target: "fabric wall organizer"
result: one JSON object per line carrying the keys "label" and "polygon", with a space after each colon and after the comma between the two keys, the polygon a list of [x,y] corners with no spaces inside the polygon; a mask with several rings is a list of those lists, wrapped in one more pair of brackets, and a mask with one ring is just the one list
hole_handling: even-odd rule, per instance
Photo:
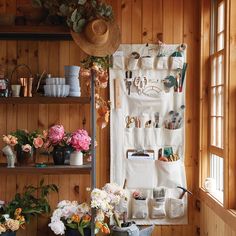
{"label": "fabric wall organizer", "polygon": [[[176,186],[186,187],[186,180],[184,162],[184,122],[185,88],[185,73],[187,65],[186,60],[186,45],[153,45],[129,44],[121,45],[117,52],[113,55],[113,64],[110,70],[110,98],[112,103],[111,114],[111,182],[115,182],[122,186],[126,181],[126,187],[129,198],[127,203],[122,205],[122,210],[128,213],[128,218],[133,220],[138,224],[142,225],[155,224],[187,224],[187,193],[181,198],[182,190]],[[141,193],[140,199],[136,196]]]}

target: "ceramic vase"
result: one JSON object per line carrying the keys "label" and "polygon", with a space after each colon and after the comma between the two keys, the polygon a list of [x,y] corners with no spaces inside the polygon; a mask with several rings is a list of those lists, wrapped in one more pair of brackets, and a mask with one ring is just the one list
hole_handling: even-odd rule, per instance
{"label": "ceramic vase", "polygon": [[30,152],[26,152],[22,150],[21,146],[18,146],[16,150],[16,156],[17,162],[19,166],[25,166],[34,165],[35,163],[36,154],[35,156],[35,150],[33,147]]}
{"label": "ceramic vase", "polygon": [[55,165],[63,165],[65,164],[65,160],[68,159],[69,159],[70,155],[70,151],[65,147],[63,147],[58,145],[56,146],[55,146],[52,152],[53,160]]}
{"label": "ceramic vase", "polygon": [[[69,228],[67,228],[65,232],[65,236],[82,236],[80,232],[77,230]],[[85,228],[83,229],[84,231],[84,236],[91,236],[91,229],[89,228]]]}
{"label": "ceramic vase", "polygon": [[70,165],[74,165],[76,166],[83,165],[83,153],[80,151],[75,151],[71,153],[70,158]]}
{"label": "ceramic vase", "polygon": [[3,233],[2,232],[1,236],[16,236],[16,232],[9,231],[7,231]]}
{"label": "ceramic vase", "polygon": [[70,86],[69,96],[78,97],[80,97],[81,93],[80,89],[79,76],[80,67],[78,66],[64,66],[65,75],[66,83],[67,85],[71,85]]}

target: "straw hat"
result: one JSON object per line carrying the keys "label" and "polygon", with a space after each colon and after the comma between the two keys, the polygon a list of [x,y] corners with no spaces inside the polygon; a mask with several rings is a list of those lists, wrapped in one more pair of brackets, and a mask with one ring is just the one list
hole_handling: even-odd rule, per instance
{"label": "straw hat", "polygon": [[102,19],[97,19],[90,21],[86,26],[82,33],[77,33],[71,30],[71,34],[73,39],[84,52],[90,55],[95,56],[102,57],[113,54],[118,48],[120,44],[121,37],[120,32],[118,25],[113,22],[108,22]]}

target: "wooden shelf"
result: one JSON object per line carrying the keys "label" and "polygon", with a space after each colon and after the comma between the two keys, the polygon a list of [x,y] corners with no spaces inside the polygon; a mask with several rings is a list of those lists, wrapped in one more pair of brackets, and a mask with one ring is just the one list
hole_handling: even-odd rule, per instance
{"label": "wooden shelf", "polygon": [[38,96],[34,97],[0,97],[0,105],[1,103],[8,104],[89,104],[90,102],[90,98],[88,97],[51,97]]}
{"label": "wooden shelf", "polygon": [[90,164],[79,166],[61,165],[62,166],[48,165],[47,167],[41,168],[37,168],[33,166],[18,167],[12,168],[8,168],[7,169],[6,164],[1,164],[0,167],[0,175],[3,174],[89,174],[92,169]]}
{"label": "wooden shelf", "polygon": [[21,26],[0,26],[0,39],[5,40],[21,40],[19,39],[30,40],[72,40],[72,38],[69,30],[67,27],[59,26],[35,26],[23,25]]}

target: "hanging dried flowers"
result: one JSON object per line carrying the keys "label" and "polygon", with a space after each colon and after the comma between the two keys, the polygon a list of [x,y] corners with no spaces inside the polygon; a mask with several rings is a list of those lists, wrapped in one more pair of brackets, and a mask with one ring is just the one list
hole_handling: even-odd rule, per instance
{"label": "hanging dried flowers", "polygon": [[97,125],[101,127],[101,128],[105,128],[107,125],[109,121],[110,107],[110,101],[105,101],[100,95],[100,89],[102,89],[107,88],[109,75],[108,76],[109,61],[109,57],[102,57],[88,56],[87,58],[82,61],[81,62],[82,66],[80,73],[80,78],[85,79],[88,90],[90,90],[91,75],[91,71],[93,70],[95,74],[95,98],[97,113],[98,111]]}

